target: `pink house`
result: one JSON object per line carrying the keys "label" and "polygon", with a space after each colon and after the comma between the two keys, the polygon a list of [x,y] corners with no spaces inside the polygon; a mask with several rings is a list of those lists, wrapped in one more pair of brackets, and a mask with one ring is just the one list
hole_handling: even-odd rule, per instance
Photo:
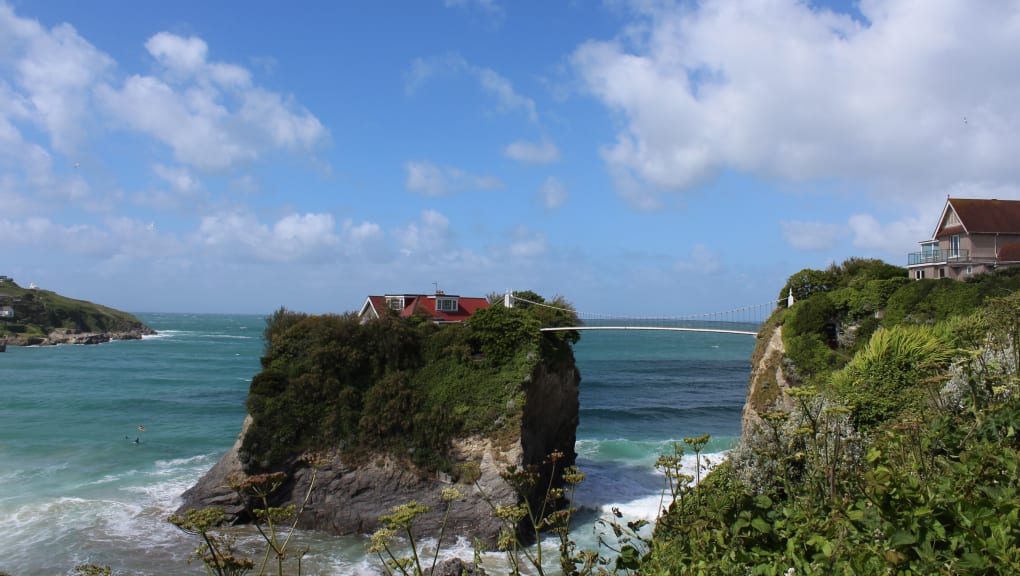
{"label": "pink house", "polygon": [[964,279],[972,275],[1006,267],[1020,265],[1020,201],[987,199],[960,199],[948,198],[931,238],[921,242],[921,251],[908,254],[908,269],[913,279],[942,278]]}

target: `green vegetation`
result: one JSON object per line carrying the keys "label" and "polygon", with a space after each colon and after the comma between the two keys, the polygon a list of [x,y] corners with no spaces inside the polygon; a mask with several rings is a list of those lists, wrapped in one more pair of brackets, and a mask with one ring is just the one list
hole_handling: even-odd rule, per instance
{"label": "green vegetation", "polygon": [[761,425],[731,457],[688,494],[681,493],[657,524],[655,540],[639,566],[641,575],[726,574],[782,575],[787,574],[1020,574],[1020,437],[1015,424],[1020,420],[1020,275],[1014,271],[977,277],[972,282],[905,280],[905,272],[876,261],[852,260],[824,271],[806,270],[793,275],[781,295],[792,289],[799,299],[792,309],[778,311],[766,326],[782,325],[787,352],[782,367],[794,388],[788,391],[794,410],[761,409],[774,403],[749,401],[759,410]]}
{"label": "green vegetation", "polygon": [[187,510],[181,515],[171,515],[169,522],[185,533],[198,537],[201,543],[193,555],[205,566],[207,574],[218,576],[242,576],[252,571],[259,576],[274,573],[280,576],[287,574],[301,574],[301,562],[309,549],[294,551],[290,549],[291,540],[295,533],[299,516],[305,509],[315,483],[317,467],[323,462],[318,455],[309,454],[305,460],[310,465],[312,472],[309,488],[300,506],[294,505],[275,507],[270,505],[270,497],[288,479],[284,472],[248,476],[241,474],[228,477],[230,488],[237,494],[244,506],[265,546],[260,563],[235,550],[233,538],[221,530],[224,520],[224,512],[222,508],[213,507],[197,510]]}
{"label": "green vegetation", "polygon": [[1020,269],[1009,269],[996,274],[978,275],[966,282],[933,279],[914,281],[907,278],[906,270],[877,260],[851,259],[838,266],[834,265],[824,271],[807,269],[794,274],[780,292],[783,298],[792,290],[797,303],[791,310],[783,310],[783,338],[788,357],[797,370],[797,377],[807,383],[821,384],[827,377],[828,372],[841,367],[868,342],[871,335],[881,327],[889,328],[899,325],[932,325],[954,318],[962,318],[980,309],[987,299],[1004,296],[1020,288]]}
{"label": "green vegetation", "polygon": [[574,362],[569,342],[576,341],[576,332],[544,334],[537,329],[542,326],[565,326],[575,324],[574,313],[541,306],[506,308],[499,304],[478,312],[465,324],[439,326],[419,317],[404,319],[391,315],[362,323],[355,314],[314,316],[281,309],[267,320],[262,370],[252,381],[247,407],[252,420],[239,455],[248,473],[279,469],[304,452],[337,449],[353,461],[378,451],[386,451],[426,469],[453,472],[445,457],[452,438],[469,434],[489,434],[499,438],[518,431],[528,381],[539,363]]}
{"label": "green vegetation", "polygon": [[0,307],[11,307],[14,312],[14,318],[0,318],[0,335],[25,340],[35,338],[44,338],[55,330],[61,329],[81,332],[110,333],[149,330],[136,317],[130,314],[82,300],[71,299],[47,290],[23,288],[10,281],[4,281],[0,286]]}

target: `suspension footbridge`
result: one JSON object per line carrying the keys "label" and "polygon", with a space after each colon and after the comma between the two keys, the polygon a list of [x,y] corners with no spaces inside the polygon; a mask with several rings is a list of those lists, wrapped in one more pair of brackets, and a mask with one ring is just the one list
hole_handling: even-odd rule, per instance
{"label": "suspension footbridge", "polygon": [[519,297],[512,292],[507,292],[503,302],[507,307],[522,306],[538,306],[573,314],[579,321],[578,325],[546,327],[540,329],[544,332],[569,331],[623,331],[627,330],[693,332],[745,335],[755,337],[761,324],[767,319],[781,302],[791,305],[792,299],[738,307],[723,311],[666,316],[632,316],[612,314],[584,312],[546,302],[536,302]]}

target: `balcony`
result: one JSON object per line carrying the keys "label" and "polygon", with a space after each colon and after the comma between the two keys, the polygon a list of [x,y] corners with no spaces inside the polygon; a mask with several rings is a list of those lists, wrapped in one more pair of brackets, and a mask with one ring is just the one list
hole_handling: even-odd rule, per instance
{"label": "balcony", "polygon": [[908,266],[912,266],[930,264],[955,263],[965,263],[971,260],[970,255],[968,250],[943,251],[937,250],[935,251],[908,253]]}

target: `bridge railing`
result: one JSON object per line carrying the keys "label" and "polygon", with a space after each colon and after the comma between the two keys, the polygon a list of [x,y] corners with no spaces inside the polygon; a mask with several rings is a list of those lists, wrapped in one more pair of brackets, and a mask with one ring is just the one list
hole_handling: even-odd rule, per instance
{"label": "bridge railing", "polygon": [[772,313],[780,302],[772,302],[735,308],[723,311],[670,316],[648,317],[581,312],[517,297],[509,291],[504,300],[512,306],[515,301],[570,312],[576,315],[581,325],[593,328],[610,326],[673,329],[710,329],[730,331],[755,332]]}
{"label": "bridge railing", "polygon": [[757,331],[761,325],[761,321],[673,319],[669,318],[613,318],[609,317],[591,318],[579,318],[583,326],[590,327],[605,327],[609,326],[675,328],[708,329],[749,331]]}

